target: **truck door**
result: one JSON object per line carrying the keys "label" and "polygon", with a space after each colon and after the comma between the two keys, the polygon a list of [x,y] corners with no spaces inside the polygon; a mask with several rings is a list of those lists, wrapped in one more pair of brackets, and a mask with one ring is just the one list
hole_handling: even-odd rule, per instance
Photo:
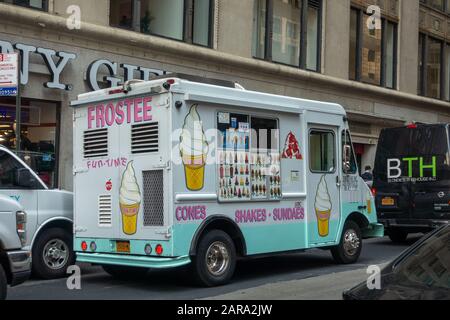
{"label": "truck door", "polygon": [[[27,230],[27,235],[33,235],[37,227],[38,214],[37,210],[38,204],[38,196],[37,189],[44,189],[44,188],[37,179],[35,185],[31,186],[19,186],[17,179],[17,174],[19,170],[25,170],[29,169],[19,162],[16,157],[12,154],[4,150],[0,150],[0,193],[10,197],[20,203],[27,213],[27,222],[26,226]],[[31,236],[27,236],[27,245],[29,245],[31,241]]]}
{"label": "truck door", "polygon": [[350,134],[348,130],[341,130],[341,142],[342,166],[341,170],[342,174],[341,189],[342,210],[348,213],[358,211],[362,213],[368,213],[369,209],[371,214],[371,204],[366,200],[370,198],[368,186],[360,185],[366,183],[358,177],[358,170]]}
{"label": "truck door", "polygon": [[[409,219],[411,214],[411,208],[413,200],[411,193],[411,183],[408,177],[407,163],[402,159],[410,157],[411,153],[410,147],[411,145],[411,130],[404,128],[395,128],[393,129],[385,129],[381,132],[378,144],[375,162],[373,187],[376,189],[376,203],[378,216],[382,219]],[[397,179],[393,179],[393,174],[397,172],[399,169],[402,175]],[[395,166],[399,164],[398,170],[391,169],[391,166]]]}
{"label": "truck door", "polygon": [[308,178],[308,224],[309,244],[314,245],[336,242],[337,237],[337,231],[340,223],[341,211],[339,183],[338,138],[338,127],[310,124],[308,126],[309,169]]}
{"label": "truck door", "polygon": [[[169,176],[171,167],[170,158],[171,147],[170,102],[168,94],[139,97],[134,99],[135,106],[143,104],[151,107],[151,117],[145,120],[122,125],[119,129],[119,156],[126,160],[126,165],[120,168],[118,197],[119,201],[117,209],[120,214],[116,215],[117,224],[115,230],[116,238],[127,238],[143,240],[166,240],[169,224]],[[137,208],[136,222],[132,216],[126,214],[133,210],[133,206]],[[134,181],[139,186],[138,194],[132,192]]]}

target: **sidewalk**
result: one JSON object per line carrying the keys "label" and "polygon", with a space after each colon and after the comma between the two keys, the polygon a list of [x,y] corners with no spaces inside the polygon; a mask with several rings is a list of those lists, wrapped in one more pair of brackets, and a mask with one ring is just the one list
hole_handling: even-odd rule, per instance
{"label": "sidewalk", "polygon": [[[205,300],[342,300],[342,294],[344,290],[352,288],[359,283],[367,280],[368,276],[365,268],[356,270],[330,274],[311,278],[274,283],[269,284],[258,287],[246,289],[218,296],[208,298]],[[381,269],[386,265],[382,265]]]}

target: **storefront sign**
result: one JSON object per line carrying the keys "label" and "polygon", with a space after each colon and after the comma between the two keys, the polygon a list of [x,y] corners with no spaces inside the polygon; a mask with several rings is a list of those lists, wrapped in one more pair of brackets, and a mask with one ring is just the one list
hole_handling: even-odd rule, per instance
{"label": "storefront sign", "polygon": [[0,54],[0,96],[14,96],[17,94],[18,84],[18,55],[14,53],[12,54]]}
{"label": "storefront sign", "polygon": [[[61,83],[61,77],[70,62],[77,66],[77,73],[80,67],[76,64],[78,56],[74,53],[59,51],[18,43],[14,45],[9,42],[0,40],[0,53],[7,54],[15,53],[15,49],[20,52],[21,62],[21,84],[26,85],[29,81],[29,74],[30,58],[31,54],[37,54],[41,56],[51,76],[51,81],[47,82],[43,84],[45,88],[64,90],[70,91],[74,89],[72,84]],[[133,79],[148,80],[153,76],[166,75],[165,71],[124,63],[120,63],[105,59],[99,59],[89,63],[89,65],[84,67],[87,75],[86,80],[87,84],[92,91],[98,90],[105,87],[114,87],[120,85],[124,82]],[[106,70],[109,75],[103,77],[104,84],[100,85],[98,79],[100,70]],[[85,89],[81,88],[76,91],[82,92]],[[119,76],[122,70],[123,78]],[[137,73],[140,76],[136,77]]]}

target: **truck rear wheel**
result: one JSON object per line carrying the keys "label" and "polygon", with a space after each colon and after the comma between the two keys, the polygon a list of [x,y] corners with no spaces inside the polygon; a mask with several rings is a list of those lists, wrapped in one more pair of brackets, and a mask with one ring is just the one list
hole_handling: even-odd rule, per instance
{"label": "truck rear wheel", "polygon": [[7,296],[7,280],[5,272],[2,265],[0,263],[0,300],[5,300]]}
{"label": "truck rear wheel", "polygon": [[61,228],[51,228],[44,231],[37,239],[32,251],[32,263],[33,273],[39,277],[45,279],[56,279],[66,276],[67,268],[75,262],[75,256],[73,251],[72,236],[69,232]]}
{"label": "truck rear wheel", "polygon": [[401,243],[405,242],[408,236],[408,233],[405,231],[399,228],[392,228],[387,231],[388,235],[391,241],[395,243]]}
{"label": "truck rear wheel", "polygon": [[122,280],[131,280],[140,279],[145,276],[148,272],[148,268],[130,267],[123,266],[117,265],[102,265],[103,270],[114,278]]}
{"label": "truck rear wheel", "polygon": [[209,287],[222,285],[228,283],[233,276],[236,264],[236,249],[233,241],[228,234],[220,230],[212,230],[203,236],[200,241],[197,248],[197,253],[193,260],[192,265],[196,279],[198,284]]}
{"label": "truck rear wheel", "polygon": [[340,264],[348,264],[355,263],[358,259],[361,253],[362,247],[362,239],[360,227],[355,222],[350,220],[345,223],[342,233],[341,238],[339,245],[332,248],[331,251],[333,257],[336,262]]}

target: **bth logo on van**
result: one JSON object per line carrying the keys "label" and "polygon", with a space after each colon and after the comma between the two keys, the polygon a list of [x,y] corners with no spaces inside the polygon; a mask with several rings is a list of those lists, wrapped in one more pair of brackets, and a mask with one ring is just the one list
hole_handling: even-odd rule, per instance
{"label": "bth logo on van", "polygon": [[[392,158],[387,160],[387,172],[388,182],[420,182],[437,181],[437,165],[436,156],[431,156],[431,163],[426,163],[423,157],[407,157],[400,159],[396,158]],[[414,177],[415,168],[418,168],[419,176]],[[403,172],[402,168],[402,164],[405,164],[405,168],[408,172]]]}

